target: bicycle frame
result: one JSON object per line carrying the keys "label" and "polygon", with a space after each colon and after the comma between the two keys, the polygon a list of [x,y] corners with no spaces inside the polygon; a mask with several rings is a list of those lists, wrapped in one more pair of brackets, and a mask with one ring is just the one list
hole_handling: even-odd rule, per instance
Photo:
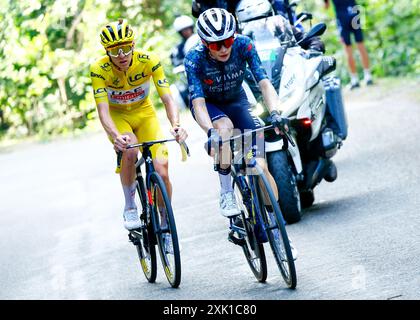
{"label": "bicycle frame", "polygon": [[[256,185],[258,182],[255,176],[251,175],[240,175],[240,171],[245,171],[247,166],[250,167],[254,167],[258,172],[262,172],[262,169],[257,165],[255,158],[248,164],[245,163],[244,155],[242,154],[239,159],[235,159],[234,152],[234,146],[235,140],[244,138],[242,133],[241,135],[234,136],[226,140],[222,141],[222,143],[230,142],[232,153],[232,162],[231,166],[235,173],[234,178],[235,182],[239,185],[241,189],[240,191],[242,195],[243,203],[252,215],[252,220],[251,222],[254,227],[259,223],[264,231],[265,232],[273,228],[272,226],[266,225],[261,213],[261,206],[257,191]],[[237,226],[234,223],[234,218],[230,218],[230,229],[243,236],[247,235],[245,229]],[[288,148],[289,141],[294,146],[295,144],[287,132],[283,132],[283,137],[284,147]],[[255,129],[246,134],[252,134],[256,132],[263,131],[273,128],[272,124],[264,127]],[[217,163],[218,154],[216,154],[215,158]]]}
{"label": "bicycle frame", "polygon": [[[260,210],[260,205],[258,197],[257,190],[255,184],[259,182],[256,181],[256,177],[252,176],[248,176],[248,180],[245,176],[239,176],[235,173],[234,177],[234,181],[240,186],[242,197],[243,203],[251,214],[251,222],[254,227],[260,223],[265,233],[266,227],[263,222],[262,216]],[[244,228],[239,227],[234,224],[234,218],[230,218],[230,229],[234,231],[243,236],[247,236],[246,231]]]}
{"label": "bicycle frame", "polygon": [[[145,203],[143,209],[143,213],[146,215],[145,220],[149,225],[151,216],[150,214],[152,209],[153,201],[153,197],[151,191],[151,187],[150,178],[152,174],[156,171],[153,164],[152,154],[150,149],[151,145],[147,143],[142,144],[143,149],[142,153],[142,157],[137,161],[136,166],[136,179],[138,180],[145,179],[145,184],[146,190],[144,190],[146,198],[144,199]],[[152,225],[154,234],[159,234],[167,232],[169,230],[166,228],[162,229],[158,224],[154,223]],[[143,177],[141,170],[141,159],[144,159],[145,169],[145,177]],[[129,148],[133,148],[137,145],[133,145]],[[141,182],[143,181],[139,181],[139,186]],[[166,142],[167,140],[161,141]]]}

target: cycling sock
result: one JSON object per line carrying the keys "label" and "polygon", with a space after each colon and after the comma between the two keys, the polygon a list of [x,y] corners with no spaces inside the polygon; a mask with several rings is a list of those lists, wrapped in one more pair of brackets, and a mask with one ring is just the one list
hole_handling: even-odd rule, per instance
{"label": "cycling sock", "polygon": [[124,185],[122,186],[124,194],[125,200],[125,209],[123,210],[133,209],[137,209],[137,206],[135,202],[135,195],[137,183],[137,181],[134,181],[132,185],[128,186]]}
{"label": "cycling sock", "polygon": [[228,169],[224,169],[220,168],[219,171],[219,177],[221,189],[221,191],[220,193],[222,194],[233,191],[231,180],[230,171],[231,173],[230,166]]}
{"label": "cycling sock", "polygon": [[353,84],[355,84],[359,82],[358,76],[357,73],[353,74],[351,72],[350,76],[352,85]]}
{"label": "cycling sock", "polygon": [[370,69],[364,69],[364,79],[367,81],[372,79],[372,75],[371,74]]}

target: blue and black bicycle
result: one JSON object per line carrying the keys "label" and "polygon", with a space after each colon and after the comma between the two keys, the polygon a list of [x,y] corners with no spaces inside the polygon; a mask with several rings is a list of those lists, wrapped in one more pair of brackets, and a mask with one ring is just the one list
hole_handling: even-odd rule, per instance
{"label": "blue and black bicycle", "polygon": [[[263,243],[268,241],[281,274],[288,287],[294,289],[297,283],[296,269],[282,213],[269,182],[262,169],[254,158],[248,158],[246,152],[235,152],[235,146],[239,143],[243,145],[244,133],[226,140],[222,143],[230,143],[232,151],[231,174],[233,178],[233,185],[236,197],[241,208],[241,215],[230,218],[230,227],[229,240],[242,247],[244,254],[253,273],[259,282],[265,282],[267,277],[267,263]],[[284,141],[284,148],[288,147],[288,142],[294,143],[285,132],[282,136]],[[273,126],[268,126],[245,133],[247,135],[252,134],[258,131],[273,129]]]}

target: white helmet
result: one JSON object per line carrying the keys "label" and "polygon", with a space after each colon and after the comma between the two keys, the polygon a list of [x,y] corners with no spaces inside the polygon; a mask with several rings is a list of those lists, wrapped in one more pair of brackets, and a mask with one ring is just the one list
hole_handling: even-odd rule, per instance
{"label": "white helmet", "polygon": [[189,16],[183,15],[178,17],[174,20],[173,26],[174,28],[177,32],[183,31],[182,30],[190,27],[193,28],[194,24],[193,20]]}
{"label": "white helmet", "polygon": [[235,34],[236,28],[236,24],[234,16],[225,9],[217,8],[211,8],[201,13],[198,19],[196,24],[199,37],[208,42],[213,42],[222,40],[226,39],[230,37]]}
{"label": "white helmet", "polygon": [[237,6],[235,12],[237,18],[239,22],[245,22],[250,21],[255,19],[269,16],[273,15],[273,8],[268,0],[241,0]]}

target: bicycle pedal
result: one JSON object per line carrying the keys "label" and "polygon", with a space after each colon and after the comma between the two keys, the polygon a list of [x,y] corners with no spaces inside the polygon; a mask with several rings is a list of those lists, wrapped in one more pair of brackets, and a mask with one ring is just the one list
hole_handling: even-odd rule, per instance
{"label": "bicycle pedal", "polygon": [[236,245],[242,246],[246,245],[246,243],[245,239],[241,238],[237,238],[234,234],[234,233],[233,229],[228,235],[228,241],[231,242]]}
{"label": "bicycle pedal", "polygon": [[140,240],[136,237],[134,236],[130,233],[128,235],[129,239],[130,240],[128,241],[133,243],[133,245],[138,245],[140,244]]}

